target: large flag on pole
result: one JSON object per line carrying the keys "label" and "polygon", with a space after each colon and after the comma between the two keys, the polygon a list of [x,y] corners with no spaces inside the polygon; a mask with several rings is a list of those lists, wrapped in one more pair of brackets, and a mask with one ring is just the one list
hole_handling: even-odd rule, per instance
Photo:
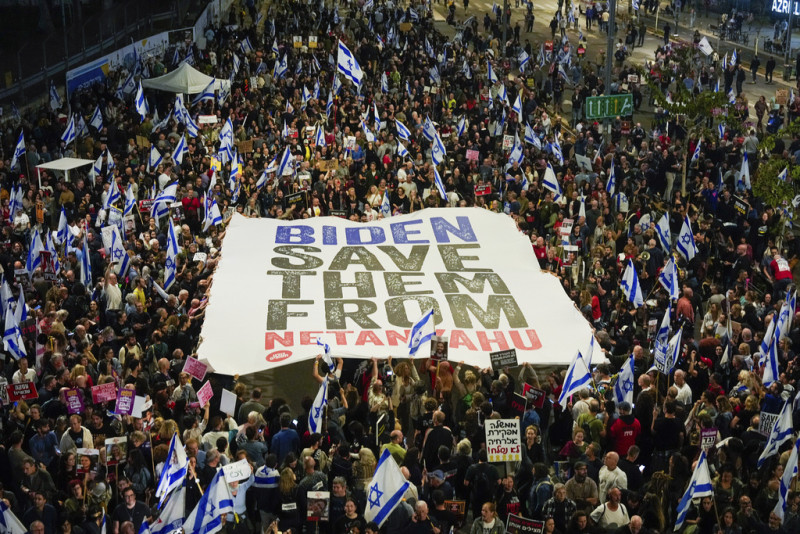
{"label": "large flag on pole", "polygon": [[172,437],[167,458],[156,490],[156,496],[159,500],[159,507],[163,506],[164,502],[169,494],[175,489],[182,486],[187,472],[188,460],[186,453],[176,431]]}
{"label": "large flag on pole", "polygon": [[766,459],[778,452],[780,446],[786,441],[793,437],[793,432],[792,409],[791,403],[787,401],[784,405],[775,424],[772,429],[766,445],[763,450],[757,462],[757,466],[760,470]]}
{"label": "large flag on pole", "polygon": [[620,285],[628,299],[636,308],[641,307],[644,303],[640,285],[638,275],[632,260],[629,260],[629,263],[620,281]]}
{"label": "large flag on pole", "polygon": [[575,357],[569,366],[558,401],[561,406],[566,406],[566,399],[571,395],[585,388],[588,388],[592,380],[592,377],[588,367],[580,352],[577,352]]}
{"label": "large flag on pole", "polygon": [[614,394],[617,405],[622,402],[633,403],[633,394],[635,379],[634,360],[634,356],[630,355],[628,360],[622,367],[618,375],[617,380],[614,385]]}
{"label": "large flag on pole", "polygon": [[363,516],[367,522],[375,522],[380,528],[391,513],[400,502],[409,485],[396,462],[388,449],[384,449],[377,464],[374,475],[367,489],[367,506]]}
{"label": "large flag on pole", "polygon": [[792,480],[798,474],[798,454],[800,451],[800,439],[797,439],[792,448],[790,456],[786,465],[781,479],[779,488],[778,501],[773,511],[776,515],[782,519],[785,517],[786,499]]}
{"label": "large flag on pole", "polygon": [[422,317],[412,328],[408,345],[409,349],[409,355],[414,356],[422,345],[428,342],[435,334],[435,324],[434,309],[432,308],[425,314]]}
{"label": "large flag on pole", "polygon": [[353,83],[360,86],[364,75],[356,59],[346,45],[340,41],[338,43],[338,53],[337,70],[341,73]]}
{"label": "large flag on pole", "polygon": [[327,389],[328,383],[327,378],[323,378],[312,406],[309,412],[308,427],[310,433],[322,433],[323,421],[325,407],[328,403]]}
{"label": "large flag on pole", "polygon": [[688,486],[678,506],[676,522],[674,528],[676,532],[681,528],[685,520],[693,498],[709,496],[713,495],[713,489],[709,474],[705,451],[701,451],[696,467],[693,473]]}
{"label": "large flag on pole", "polygon": [[187,518],[183,526],[186,534],[213,534],[222,529],[222,516],[234,511],[233,506],[233,499],[227,482],[224,476],[224,471],[220,469],[210,483],[197,505]]}

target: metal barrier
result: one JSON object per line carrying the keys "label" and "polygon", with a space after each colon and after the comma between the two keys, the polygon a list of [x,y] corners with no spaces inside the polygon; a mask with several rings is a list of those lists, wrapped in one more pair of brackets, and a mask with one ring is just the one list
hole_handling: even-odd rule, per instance
{"label": "metal barrier", "polygon": [[[119,5],[86,19],[82,25],[74,24],[43,39],[36,37],[29,40],[14,53],[7,54],[0,64],[0,72],[11,72],[14,79],[13,85],[0,89],[0,102],[12,100],[20,107],[37,99],[40,94],[48,91],[50,80],[81,64],[135,41],[152,35],[159,27],[166,29],[181,18],[179,14],[183,2],[164,2],[160,0],[140,0]],[[57,82],[58,87],[64,82]]]}

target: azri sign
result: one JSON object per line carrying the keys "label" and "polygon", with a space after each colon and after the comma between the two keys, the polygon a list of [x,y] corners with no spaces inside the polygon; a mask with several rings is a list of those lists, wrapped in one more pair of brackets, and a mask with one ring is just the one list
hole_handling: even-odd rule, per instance
{"label": "azri sign", "polygon": [[[780,14],[789,14],[789,0],[772,0],[772,12]],[[794,1],[794,9],[793,16],[800,16],[800,4]]]}

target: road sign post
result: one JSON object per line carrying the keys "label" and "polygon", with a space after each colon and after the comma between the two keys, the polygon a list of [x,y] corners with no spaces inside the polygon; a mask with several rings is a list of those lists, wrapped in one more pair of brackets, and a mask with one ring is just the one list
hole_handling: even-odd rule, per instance
{"label": "road sign post", "polygon": [[586,115],[587,119],[599,119],[612,118],[618,116],[628,116],[633,114],[633,98],[632,94],[618,94],[616,95],[608,95],[593,97],[587,97],[586,102]]}

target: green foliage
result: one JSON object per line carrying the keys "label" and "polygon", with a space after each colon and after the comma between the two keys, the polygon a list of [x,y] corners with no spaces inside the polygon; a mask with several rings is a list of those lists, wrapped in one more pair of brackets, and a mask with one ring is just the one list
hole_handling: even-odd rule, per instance
{"label": "green foliage", "polygon": [[[778,155],[771,155],[766,161],[762,161],[752,181],[752,191],[755,196],[763,200],[766,205],[789,208],[795,194],[794,181],[800,179],[800,166],[789,165],[789,175],[791,180],[783,181],[777,177],[788,165],[789,161]],[[774,138],[771,143],[774,145]]]}

